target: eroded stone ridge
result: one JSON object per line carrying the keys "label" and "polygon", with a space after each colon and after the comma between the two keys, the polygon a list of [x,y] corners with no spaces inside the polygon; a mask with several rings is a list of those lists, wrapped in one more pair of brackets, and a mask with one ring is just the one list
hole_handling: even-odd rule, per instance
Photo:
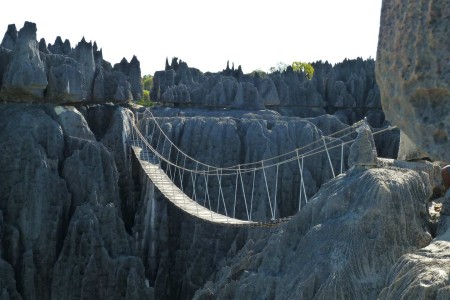
{"label": "eroded stone ridge", "polygon": [[68,40],[62,41],[61,37],[57,37],[54,44],[46,44],[44,38],[37,42],[36,37],[37,28],[35,23],[25,22],[24,26],[18,33],[15,25],[10,25],[0,45],[0,100],[19,102],[48,102],[65,104],[70,103],[98,103],[113,102],[117,103],[140,99],[142,95],[142,90],[140,64],[135,56],[129,63],[125,58],[119,63],[113,66],[102,58],[102,50],[97,47],[96,43],[88,42],[83,38],[73,49]]}
{"label": "eroded stone ridge", "polygon": [[327,62],[317,62],[313,63],[315,71],[312,79],[308,80],[305,74],[294,72],[290,66],[286,71],[267,74],[262,72],[253,72],[249,74],[244,74],[241,67],[228,66],[222,72],[214,73],[204,73],[197,69],[188,66],[186,62],[173,58],[171,64],[167,60],[165,70],[155,72],[153,88],[150,95],[153,100],[168,104],[216,107],[227,107],[247,109],[259,109],[268,108],[280,111],[283,114],[304,117],[315,117],[326,113],[335,115],[344,123],[351,124],[366,116],[372,126],[381,127],[384,121],[384,115],[381,109],[380,97],[374,74],[374,60],[364,60],[360,58],[353,60],[346,60],[334,66]]}

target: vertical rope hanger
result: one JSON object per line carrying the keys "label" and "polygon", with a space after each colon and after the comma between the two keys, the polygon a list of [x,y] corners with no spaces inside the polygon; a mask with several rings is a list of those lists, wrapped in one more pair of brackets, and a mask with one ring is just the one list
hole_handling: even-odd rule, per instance
{"label": "vertical rope hanger", "polygon": [[261,165],[262,163],[262,169],[264,176],[265,184],[268,198],[270,210],[272,215],[272,220],[274,219],[273,210],[271,200],[270,194],[268,186],[267,179],[265,171],[264,163],[262,160]]}
{"label": "vertical rope hanger", "polygon": [[252,220],[252,212],[253,206],[254,192],[255,182],[256,174],[256,170],[253,170],[253,176],[252,191],[251,195],[250,212],[250,220]]}
{"label": "vertical rope hanger", "polygon": [[333,176],[333,178],[336,177],[333,166],[331,160],[328,150],[325,139],[325,137],[322,137],[324,144],[325,149],[327,154],[328,160],[330,164],[331,169]]}
{"label": "vertical rope hanger", "polygon": [[233,218],[235,218],[236,205],[237,199],[238,182],[238,177],[239,173],[237,172],[236,174],[235,189],[234,205],[233,210]]}
{"label": "vertical rope hanger", "polygon": [[276,215],[277,199],[277,194],[278,180],[278,176],[279,166],[277,163],[276,168],[276,177],[275,184],[274,199],[273,214],[272,220],[275,220]]}
{"label": "vertical rope hanger", "polygon": [[242,191],[244,199],[245,206],[247,217],[247,218],[250,222],[251,215],[250,217],[247,204],[246,194],[243,182],[242,173],[240,171],[240,166],[238,167],[238,171],[240,178]]}
{"label": "vertical rope hanger", "polygon": [[[241,197],[238,189],[241,189],[248,220],[252,220],[253,202],[255,191],[256,171],[262,170],[271,213],[273,221],[277,216],[276,212],[282,198],[278,197],[278,187],[283,182],[277,183],[284,178],[279,178],[280,167],[280,166],[297,159],[298,165],[300,172],[299,205],[299,211],[301,208],[302,201],[308,202],[306,193],[304,171],[305,158],[322,152],[326,152],[328,161],[334,178],[338,171],[342,174],[345,170],[344,153],[344,146],[352,142],[351,138],[347,143],[341,139],[335,139],[331,142],[327,137],[322,137],[317,140],[321,145],[321,138],[323,143],[322,149],[317,148],[300,155],[301,148],[293,150],[298,156],[285,156],[279,155],[284,159],[271,158],[256,163],[240,164],[225,168],[210,166],[185,155],[183,151],[177,152],[176,157],[174,152],[177,147],[165,133],[160,130],[156,144],[156,125],[151,129],[148,127],[156,120],[150,120],[150,125],[148,119],[140,120],[141,125],[147,123],[145,129],[146,134],[152,130],[152,134],[145,139],[139,129],[135,125],[131,130],[132,145],[142,145],[142,157],[154,164],[168,164],[163,169],[153,175],[156,180],[171,180],[165,184],[167,185],[180,177],[180,186],[183,191],[187,184],[193,184],[192,197],[194,201],[205,207],[209,205],[212,219],[214,213],[212,207],[215,195],[210,194],[208,186],[215,187],[214,180],[209,180],[209,176],[216,176],[219,184],[218,202],[217,212],[220,208],[220,202],[223,203],[225,212],[228,218],[226,204],[232,204],[230,197],[234,191],[234,195],[233,217],[235,217],[238,197]],[[164,188],[168,197],[170,193],[177,197],[178,201],[182,200],[177,188],[174,184],[173,186]],[[335,171],[331,155],[337,154],[334,159],[338,159],[339,155],[337,151],[329,152],[335,148],[341,148],[340,159],[340,170],[338,165]],[[252,179],[250,204],[248,202],[249,198],[247,185],[244,185],[244,180],[249,183]],[[276,172],[265,172],[265,170],[272,167],[277,167]],[[184,157],[184,167],[181,166],[180,152]],[[183,195],[185,203],[191,201],[187,195]],[[201,191],[202,181],[205,180],[205,191]],[[208,214],[201,213],[201,218],[209,218]],[[186,180],[184,172],[188,172],[187,176],[191,180]],[[169,141],[169,150],[164,149]],[[188,209],[194,210],[193,206],[189,204]],[[152,140],[152,145],[147,142],[148,138]],[[163,142],[161,142],[161,134],[165,137]],[[342,144],[332,145],[340,140]],[[271,179],[276,174],[275,183]],[[271,181],[272,190],[267,185]],[[196,163],[195,170],[193,167],[192,161]],[[197,207],[197,214],[200,218],[198,205]],[[249,175],[243,175],[247,173],[253,173],[253,176]],[[203,180],[197,177],[204,176]],[[225,223],[224,218],[219,220]],[[204,200],[201,199],[204,193]],[[185,162],[189,158],[189,163]],[[233,180],[235,185],[233,190]],[[166,159],[167,152],[169,156]],[[199,185],[198,189],[195,185]]]}
{"label": "vertical rope hanger", "polygon": [[306,195],[304,181],[303,176],[304,158],[302,154],[301,159],[301,164],[300,161],[300,157],[297,149],[296,154],[297,152],[297,159],[300,175],[299,197],[299,210],[298,208],[299,212],[301,208],[302,195],[302,191],[303,191],[305,199],[305,203],[307,203],[307,199]]}

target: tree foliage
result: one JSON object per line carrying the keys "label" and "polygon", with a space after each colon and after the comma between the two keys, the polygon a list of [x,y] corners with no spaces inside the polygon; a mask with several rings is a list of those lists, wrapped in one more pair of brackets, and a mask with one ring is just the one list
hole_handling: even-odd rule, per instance
{"label": "tree foliage", "polygon": [[309,63],[301,62],[295,61],[297,62],[293,62],[291,66],[292,66],[293,71],[298,72],[304,72],[309,80],[311,80],[313,76],[314,72],[314,67]]}
{"label": "tree foliage", "polygon": [[151,75],[144,75],[142,79],[143,87],[144,90],[150,91],[152,87],[153,83],[153,76]]}
{"label": "tree foliage", "polygon": [[150,91],[153,85],[153,76],[151,75],[144,75],[141,80],[142,80],[143,89],[143,93],[142,97],[138,102],[137,100],[137,104],[148,107],[150,107],[154,105],[153,101],[151,101],[150,96]]}

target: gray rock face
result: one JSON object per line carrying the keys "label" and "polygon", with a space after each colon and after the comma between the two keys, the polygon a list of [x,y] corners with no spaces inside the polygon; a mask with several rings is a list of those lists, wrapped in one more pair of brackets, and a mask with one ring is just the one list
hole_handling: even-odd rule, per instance
{"label": "gray rock face", "polygon": [[[233,116],[233,112],[228,112],[234,117],[219,117],[213,114],[203,117],[162,117],[157,120],[170,138],[174,142],[189,155],[211,165],[226,166],[249,163],[279,155],[310,144],[321,138],[322,134],[329,134],[338,128],[342,129],[348,127],[331,116],[308,120],[277,116],[270,117],[240,114]],[[279,216],[285,217],[295,214],[298,208],[300,173],[296,159],[280,169],[278,182],[277,203]],[[334,177],[331,169],[327,154],[323,152],[306,160],[304,168],[306,192],[309,197],[316,193],[320,185]],[[258,184],[255,193],[258,202],[255,206],[254,216],[259,220],[266,220],[270,218],[270,213],[263,175],[260,171],[255,179]],[[334,173],[338,174],[341,166],[341,147],[330,149]],[[223,188],[224,192],[230,195],[234,195],[234,185],[231,178],[227,178]],[[268,183],[270,187],[275,187],[275,167],[267,171]],[[150,134],[154,131],[154,123],[150,122],[146,130],[144,123],[141,131]],[[244,218],[245,209],[243,201],[239,201],[239,217]],[[350,151],[347,145],[344,149],[344,170],[347,169],[346,160]],[[231,208],[233,201],[233,197],[224,200]],[[186,186],[187,194],[192,193],[192,187]],[[302,149],[306,152],[312,149],[312,145]],[[153,141],[155,148],[158,143],[157,137]],[[197,114],[203,114],[202,110],[196,110]],[[339,145],[341,140],[335,139]],[[168,146],[164,151],[168,154]],[[305,204],[304,197],[301,205]],[[243,180],[251,180],[250,177]],[[212,190],[213,194],[218,191]],[[251,185],[250,181],[245,183]]]}
{"label": "gray rock face", "polygon": [[358,134],[354,142],[350,148],[349,160],[348,164],[352,167],[372,167],[377,166],[377,152],[374,139],[370,128],[367,123],[364,122],[363,125],[359,126],[357,129]]}
{"label": "gray rock face", "polygon": [[413,171],[381,169],[370,169],[365,171],[354,170],[327,183],[302,211],[297,214],[290,222],[274,230],[264,238],[249,239],[237,255],[228,259],[221,270],[213,276],[205,286],[195,294],[194,299],[354,299],[376,299],[385,284],[385,275],[401,255],[419,247],[418,237],[427,233],[422,216],[426,213],[424,204],[431,192],[427,177]]}
{"label": "gray rock face", "polygon": [[424,1],[414,3],[403,0],[385,0],[382,7],[376,68],[377,80],[380,87],[383,108],[389,121],[400,127],[413,143],[435,160],[450,161],[450,154],[448,150],[450,146],[450,66],[448,57],[450,40],[450,29],[449,18],[450,4],[447,0],[430,2]]}
{"label": "gray rock face", "polygon": [[19,31],[17,41],[12,53],[11,60],[6,68],[1,87],[2,97],[8,100],[18,97],[28,97],[39,100],[43,99],[44,95],[44,91],[48,83],[46,75],[44,63],[41,59],[36,38],[36,25],[32,23],[26,22],[23,28]]}
{"label": "gray rock face", "polygon": [[374,111],[381,115],[370,119],[371,125],[375,127],[382,127],[384,122],[384,115],[380,108],[380,95],[375,80],[373,60],[364,61],[361,59],[345,61],[332,67],[330,63],[314,62],[315,74],[311,81],[302,73],[296,73],[290,68],[281,73],[261,74],[257,72],[244,75],[240,67],[236,70],[228,65],[226,69],[218,73],[202,73],[197,69],[188,67],[186,63],[174,57],[171,64],[166,61],[166,70],[155,72],[154,83],[151,93],[151,98],[164,104],[187,104],[198,106],[243,108],[248,109],[261,109],[269,107],[285,114],[306,117],[312,117],[322,114],[339,112],[348,124],[353,123]]}
{"label": "gray rock face", "polygon": [[0,45],[0,46],[5,48],[9,50],[13,50],[16,44],[18,37],[18,33],[15,24],[11,24],[9,25],[8,26],[7,31],[4,36]]}
{"label": "gray rock face", "polygon": [[[135,254],[133,239],[127,231],[122,216],[122,196],[128,191],[122,191],[119,182],[127,168],[122,166],[119,171],[115,163],[115,155],[118,159],[124,156],[123,151],[129,127],[116,125],[120,119],[123,125],[122,108],[116,107],[103,121],[105,125],[93,126],[105,140],[113,132],[120,138],[108,142],[109,149],[96,140],[83,115],[74,108],[17,104],[2,104],[0,108],[0,135],[2,155],[0,161],[0,220],[1,266],[0,294],[3,299],[77,299],[81,298],[94,299],[106,298],[129,299],[152,299],[153,292],[145,278],[145,267],[140,257]],[[121,164],[126,164],[125,158]]]}
{"label": "gray rock face", "polygon": [[447,274],[450,267],[450,261],[448,257],[448,244],[450,241],[450,233],[448,228],[449,216],[444,216],[442,221],[447,228],[436,237],[431,244],[419,250],[412,253],[403,255],[393,267],[386,281],[387,285],[380,294],[379,299],[448,299],[450,296],[450,290],[449,288],[450,282]]}
{"label": "gray rock face", "polygon": [[0,48],[0,99],[9,101],[22,102],[48,102],[64,104],[69,103],[93,103],[116,102],[118,103],[141,99],[143,91],[142,90],[140,64],[135,56],[130,63],[125,61],[113,69],[108,62],[103,60],[101,50],[98,50],[97,45],[87,41],[83,38],[73,50],[68,40],[62,41],[61,37],[57,37],[54,44],[47,46],[43,38],[38,44],[36,40],[36,27],[34,23],[26,22],[18,35],[14,25],[10,25]]}

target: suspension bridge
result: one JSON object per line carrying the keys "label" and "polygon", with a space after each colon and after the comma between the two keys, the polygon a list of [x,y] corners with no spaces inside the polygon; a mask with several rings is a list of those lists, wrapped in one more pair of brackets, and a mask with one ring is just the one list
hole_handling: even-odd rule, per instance
{"label": "suspension bridge", "polygon": [[[333,177],[345,172],[345,153],[355,138],[357,128],[366,124],[363,120],[327,136],[322,136],[318,139],[304,146],[270,158],[253,162],[223,167],[211,165],[200,161],[190,156],[180,149],[169,137],[151,111],[147,109],[140,120],[128,115],[131,126],[130,144],[134,154],[146,175],[169,202],[188,214],[205,221],[230,226],[275,226],[289,219],[289,217],[280,217],[278,200],[279,194],[280,168],[297,168],[296,172],[299,176],[298,185],[298,212],[308,201],[305,185],[304,170],[305,160],[318,155],[325,155]],[[254,212],[257,201],[267,201],[270,220],[264,221],[255,220]],[[387,128],[374,133],[375,134],[392,128]]]}

